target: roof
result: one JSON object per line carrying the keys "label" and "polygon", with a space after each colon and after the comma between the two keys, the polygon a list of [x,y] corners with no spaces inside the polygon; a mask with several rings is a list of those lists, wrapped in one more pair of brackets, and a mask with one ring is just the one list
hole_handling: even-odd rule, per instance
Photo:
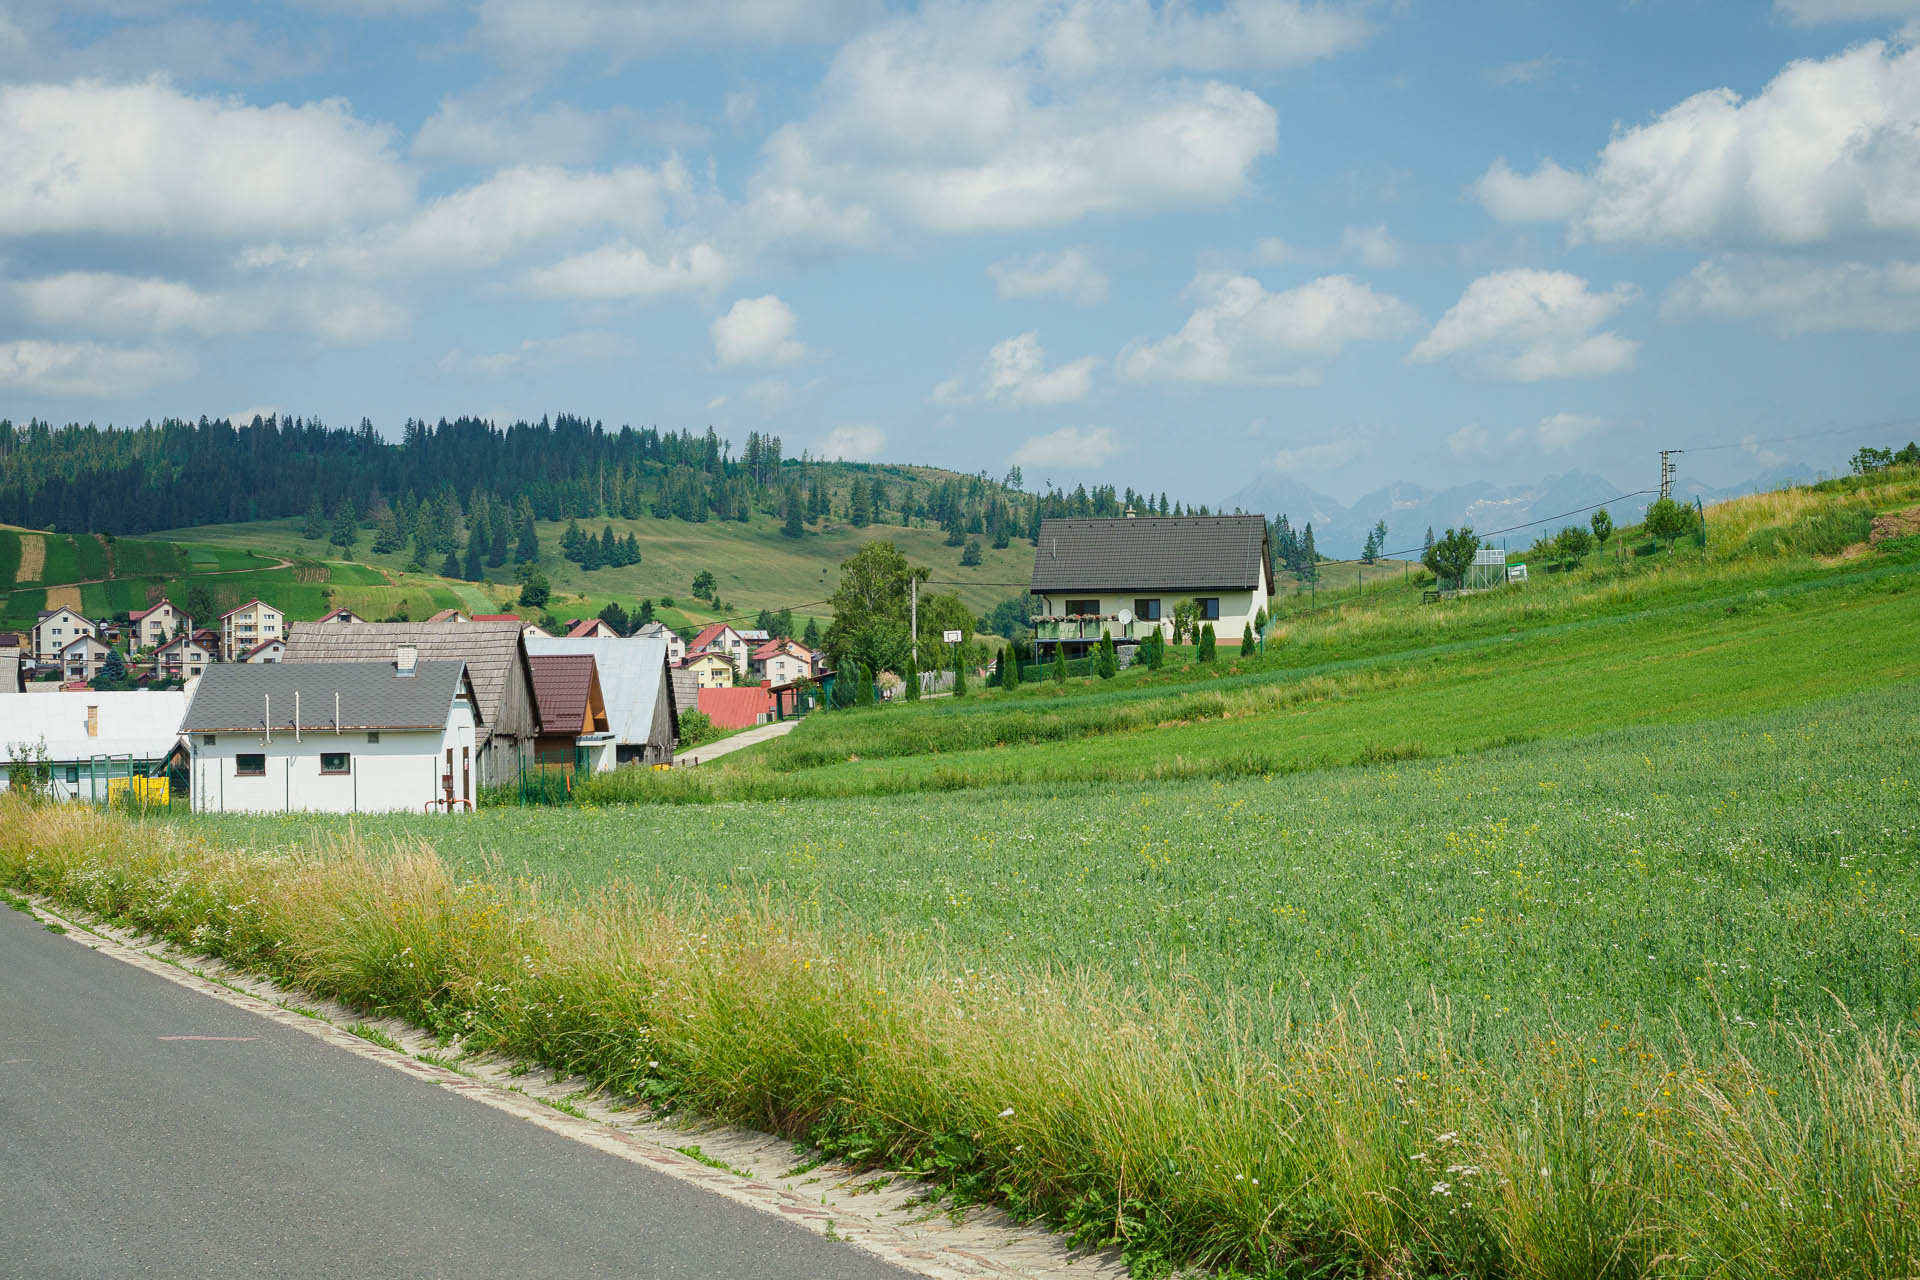
{"label": "roof", "polygon": [[284,641],[278,638],[270,638],[260,642],[244,651],[241,655],[242,660],[250,659],[255,654],[273,645],[284,645]]}
{"label": "roof", "polygon": [[613,630],[610,624],[605,624],[601,618],[579,619],[572,623],[566,634],[568,638],[587,638],[595,635],[602,626],[606,626],[608,630]]}
{"label": "roof", "polygon": [[359,622],[365,621],[350,609],[345,607],[339,607],[323,615],[315,621],[322,622],[346,621]]}
{"label": "roof", "polygon": [[[352,662],[391,664],[398,645],[414,645],[422,662],[454,660],[465,662],[476,695],[483,742],[499,722],[512,669],[518,664],[531,685],[520,628],[516,623],[474,623],[457,627],[439,626],[423,623],[340,623],[322,627],[299,627],[287,634],[285,664]],[[510,726],[502,732],[516,732]]]}
{"label": "roof", "polygon": [[[260,732],[271,709],[273,729],[293,731],[297,693],[301,728],[308,731],[351,730],[440,730],[446,727],[456,693],[468,685],[465,665],[458,661],[421,661],[412,677],[399,676],[392,661],[288,664],[222,664],[210,667],[201,677],[180,726],[181,732]],[[337,695],[339,722],[334,722]]]}
{"label": "roof", "polygon": [[179,632],[171,639],[156,648],[153,653],[157,656],[178,649],[183,649],[187,644],[192,644],[204,651],[208,651],[209,647],[194,637],[184,632]]}
{"label": "roof", "polygon": [[519,625],[523,620],[516,614],[507,613],[505,614],[479,614],[473,615],[472,620],[476,622],[511,622]]}
{"label": "roof", "polygon": [[257,604],[277,613],[282,612],[263,600],[256,597],[237,607],[221,615],[222,620],[235,614],[246,610]]}
{"label": "roof", "polygon": [[37,621],[42,622],[56,615],[64,613],[69,614],[83,621],[92,621],[77,610],[64,606],[59,608],[39,611],[37,615]]}
{"label": "roof", "polygon": [[95,635],[89,634],[83,634],[68,642],[62,646],[59,652],[63,655],[77,645],[84,646],[94,646],[104,650],[111,648]]}
{"label": "roof", "polygon": [[0,646],[0,694],[13,694],[21,691],[23,680],[20,648],[14,645]]}
{"label": "roof", "polygon": [[[541,636],[526,640],[530,660],[551,655],[590,655],[595,662],[611,730],[618,743],[634,745],[648,743],[667,664],[666,640],[654,636],[619,638],[560,638]],[[683,698],[675,698],[674,715],[670,716],[672,731],[677,738],[677,710],[694,705],[691,690]]]}
{"label": "roof", "polygon": [[1236,590],[1257,588],[1269,574],[1265,516],[1235,516],[1170,518],[1046,519],[1041,524],[1030,590],[1039,595],[1076,591],[1187,591],[1209,589]]}
{"label": "roof", "polygon": [[716,727],[731,729],[751,727],[759,722],[759,717],[774,712],[774,699],[769,689],[758,687],[712,688],[698,690],[698,709],[709,717]]}
{"label": "roof", "polygon": [[740,629],[735,631],[743,641],[756,644],[764,643],[772,639],[771,632],[761,629]]}
{"label": "roof", "polygon": [[798,658],[810,659],[811,655],[808,650],[797,642],[786,638],[775,638],[768,641],[754,650],[751,656],[753,660],[760,661],[787,652]]}
{"label": "roof", "polygon": [[446,608],[438,611],[424,621],[429,624],[439,624],[456,621],[466,621],[471,620],[462,611],[456,608]]}
{"label": "roof", "polygon": [[136,623],[163,607],[176,608],[164,596],[162,600],[144,609],[132,612],[129,616],[130,623]]}
{"label": "roof", "polygon": [[689,646],[690,649],[697,650],[705,649],[717,639],[721,633],[732,629],[725,623],[713,623],[703,628],[696,636]]}
{"label": "roof", "polygon": [[668,671],[668,679],[675,710],[675,734],[678,738],[678,714],[698,710],[698,699],[699,685],[696,673],[677,666]]}
{"label": "roof", "polygon": [[[166,756],[178,739],[188,696],[182,691],[128,691],[103,692],[85,691],[51,691],[7,701],[7,730],[0,738],[0,758],[7,757],[12,743],[47,744],[49,760],[79,760],[101,755],[157,759]],[[87,707],[96,707],[97,736],[87,735]]]}
{"label": "roof", "polygon": [[669,631],[668,626],[656,619],[643,624],[632,632],[632,636],[651,636],[660,635]]}
{"label": "roof", "polygon": [[696,664],[709,661],[722,663],[731,669],[732,664],[725,654],[718,652],[703,652],[691,654],[683,659],[679,664],[682,668],[690,669]]}
{"label": "roof", "polygon": [[598,691],[597,669],[593,656],[589,654],[529,654],[535,697],[543,733],[575,735],[605,729],[604,697],[600,701],[600,716],[595,718],[593,730],[586,727],[595,710],[593,695]]}

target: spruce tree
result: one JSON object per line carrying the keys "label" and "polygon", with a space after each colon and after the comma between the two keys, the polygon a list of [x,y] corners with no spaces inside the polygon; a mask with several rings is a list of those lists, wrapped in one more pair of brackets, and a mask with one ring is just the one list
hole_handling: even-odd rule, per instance
{"label": "spruce tree", "polygon": [[1160,670],[1164,667],[1166,651],[1166,641],[1164,631],[1156,627],[1149,637],[1148,646],[1148,664],[1150,670]]}
{"label": "spruce tree", "polygon": [[816,618],[810,616],[802,636],[802,643],[812,650],[819,650],[821,643],[821,632]]}
{"label": "spruce tree", "polygon": [[521,501],[521,511],[519,532],[514,557],[515,562],[523,564],[537,562],[539,554],[539,545],[531,504],[523,497]]}
{"label": "spruce tree", "polygon": [[1056,651],[1051,673],[1054,683],[1063,686],[1067,678],[1067,666],[1064,654],[1064,646],[1056,643]]}
{"label": "spruce tree", "polygon": [[327,522],[319,499],[316,495],[307,509],[302,528],[302,537],[310,541],[318,541],[327,534]]}
{"label": "spruce tree", "polygon": [[1244,626],[1240,652],[1243,657],[1253,656],[1256,651],[1256,643],[1252,626],[1250,622]]}
{"label": "spruce tree", "polygon": [[469,581],[478,582],[484,578],[484,557],[482,547],[482,534],[477,528],[469,540],[462,576]]}
{"label": "spruce tree", "polygon": [[1117,657],[1110,632],[1103,628],[1102,638],[1097,651],[1095,663],[1095,675],[1104,680],[1114,678],[1118,672]]}
{"label": "spruce tree", "polygon": [[1202,663],[1210,663],[1214,661],[1216,654],[1216,638],[1215,631],[1211,623],[1205,623],[1202,628],[1198,645],[1197,660]]}
{"label": "spruce tree", "polygon": [[453,579],[461,576],[462,567],[458,555],[449,549],[441,565],[440,574],[443,578]]}
{"label": "spruce tree", "polygon": [[1003,651],[1001,662],[1003,687],[1010,690],[1019,687],[1022,677],[1020,652],[1017,644],[1009,643]]}
{"label": "spruce tree", "polygon": [[604,566],[615,567],[623,563],[622,556],[622,545],[616,537],[610,525],[605,525],[600,541],[601,562]]}

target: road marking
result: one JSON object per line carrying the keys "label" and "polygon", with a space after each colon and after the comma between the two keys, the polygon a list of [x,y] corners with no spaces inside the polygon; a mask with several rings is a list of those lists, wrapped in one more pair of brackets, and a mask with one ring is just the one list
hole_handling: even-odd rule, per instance
{"label": "road marking", "polygon": [[[526,1093],[494,1085],[375,1044],[337,1025],[203,977],[157,954],[162,943],[150,940],[151,952],[122,941],[89,924],[56,912],[45,900],[34,896],[31,903],[44,917],[69,926],[63,936],[117,960],[372,1061],[509,1114],[598,1151],[647,1168],[738,1204],[843,1242],[906,1271],[939,1280],[1035,1280],[1036,1275],[1068,1280],[1118,1280],[1127,1274],[1123,1261],[1110,1249],[1087,1259],[1050,1244],[1028,1266],[1010,1265],[976,1251],[983,1242],[969,1239],[974,1249],[867,1216],[843,1203],[826,1208],[820,1200],[790,1189],[716,1169],[650,1137],[606,1122],[569,1115]],[[199,1040],[246,1040],[254,1037],[175,1036],[160,1039]]]}

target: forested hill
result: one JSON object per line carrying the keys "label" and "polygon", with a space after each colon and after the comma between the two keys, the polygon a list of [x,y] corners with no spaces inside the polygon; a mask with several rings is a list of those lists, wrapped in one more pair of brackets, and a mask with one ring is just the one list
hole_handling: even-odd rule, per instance
{"label": "forested hill", "polygon": [[1001,480],[918,467],[836,463],[787,456],[780,437],[753,431],[740,451],[709,427],[703,434],[606,426],[572,415],[499,427],[475,417],[407,422],[401,441],[387,442],[364,418],[357,429],[330,428],[315,420],[268,417],[237,426],[224,419],[168,420],[133,430],[0,421],[0,523],[78,533],[136,534],[162,529],[298,516],[375,525],[394,508],[411,512],[430,502],[470,511],[476,501],[547,520],[653,516],[691,521],[747,520],[755,510],[783,519],[794,531],[834,510],[860,524],[889,512],[938,523],[952,535],[984,534],[996,540],[1033,536],[1039,520],[1051,516],[1113,516],[1127,508],[1168,511],[1167,497],[1106,486],[1035,494],[1023,492],[1018,467]]}

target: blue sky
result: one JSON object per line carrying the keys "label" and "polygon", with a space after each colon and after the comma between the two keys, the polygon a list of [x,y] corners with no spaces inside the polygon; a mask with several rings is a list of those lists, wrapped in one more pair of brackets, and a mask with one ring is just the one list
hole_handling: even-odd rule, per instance
{"label": "blue sky", "polygon": [[1387,482],[1522,481],[1579,467],[1634,485],[1652,480],[1658,447],[1753,442],[1688,468],[1716,484],[1790,461],[1831,469],[1858,443],[1916,434],[1911,426],[1772,445],[1777,437],[1913,418],[1920,310],[1920,0],[1292,3],[1024,0],[908,6],[863,0],[555,0],[305,0],[292,4],[0,3],[0,416],[107,422],[276,410],[396,431],[407,416],[585,414],[615,424],[772,431],[814,453],[1146,487],[1211,502],[1276,474],[1347,500]]}

